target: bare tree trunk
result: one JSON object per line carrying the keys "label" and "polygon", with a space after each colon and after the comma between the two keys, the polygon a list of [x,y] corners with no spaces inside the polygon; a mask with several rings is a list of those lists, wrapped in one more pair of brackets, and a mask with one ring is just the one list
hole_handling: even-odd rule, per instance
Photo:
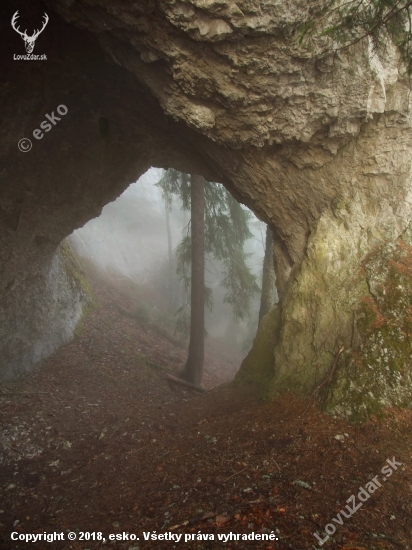
{"label": "bare tree trunk", "polygon": [[266,230],[265,253],[263,265],[262,288],[259,315],[259,323],[263,316],[267,314],[275,302],[276,294],[275,276],[273,254],[273,238],[272,231],[268,225]]}
{"label": "bare tree trunk", "polygon": [[204,185],[205,181],[202,176],[195,175],[191,175],[191,286],[191,311],[190,340],[187,360],[182,374],[182,378],[195,385],[200,386],[202,380],[204,357]]}
{"label": "bare tree trunk", "polygon": [[170,219],[170,213],[171,201],[166,198],[165,201],[166,218],[166,222],[168,245],[168,310],[171,314],[173,310],[173,269],[172,244],[171,236]]}

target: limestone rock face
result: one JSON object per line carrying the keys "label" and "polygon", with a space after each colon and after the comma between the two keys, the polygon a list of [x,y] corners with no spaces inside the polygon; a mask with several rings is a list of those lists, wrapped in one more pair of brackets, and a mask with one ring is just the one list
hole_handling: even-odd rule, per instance
{"label": "limestone rock face", "polygon": [[350,50],[343,50],[337,57],[330,53],[328,42],[318,42],[315,53],[299,45],[300,31],[305,22],[316,16],[324,5],[323,1],[265,2],[245,0],[239,2],[180,0],[157,2],[147,0],[137,3],[114,3],[108,0],[98,0],[92,3],[48,1],[66,20],[91,31],[114,62],[124,67],[151,90],[165,113],[224,147],[224,152],[208,144],[205,151],[210,165],[215,158],[224,174],[220,175],[238,189],[243,199],[276,228],[283,246],[281,263],[293,263],[302,259],[311,227],[325,207],[345,186],[343,173],[325,180],[317,177],[317,170],[327,164],[332,163],[339,149],[359,134],[361,126],[378,114],[388,111],[407,112],[407,82],[400,83],[396,50],[389,45],[384,58],[378,58],[367,41]]}
{"label": "limestone rock face", "polygon": [[[24,282],[35,276],[46,281],[43,268],[62,239],[93,216],[151,165],[204,174],[207,179],[223,182],[236,197],[251,208],[273,228],[276,273],[281,301],[279,334],[274,340],[273,394],[287,389],[309,394],[329,372],[339,346],[360,351],[365,335],[354,329],[354,313],[368,290],[369,279],[364,273],[365,258],[393,243],[403,234],[411,222],[411,130],[409,82],[403,73],[396,49],[391,44],[379,55],[366,40],[333,56],[326,40],[315,41],[312,49],[299,43],[301,29],[324,8],[324,0],[237,0],[142,0],[138,2],[114,2],[110,0],[45,0],[51,21],[36,43],[38,53],[47,52],[48,62],[13,62],[13,53],[22,53],[22,39],[12,30],[2,38],[4,61],[0,94],[3,124],[0,128],[2,179],[0,215],[4,229],[0,237],[2,304],[6,315],[16,318],[13,303],[35,319],[43,305],[40,297],[27,309],[23,298],[30,293]],[[28,135],[61,103],[67,106],[68,114],[26,154],[17,150],[17,141]],[[36,22],[42,15],[41,3],[22,1],[18,13]],[[15,12],[14,4],[6,0],[0,8],[5,20]],[[19,353],[16,346],[6,345],[7,358]]]}
{"label": "limestone rock face", "polygon": [[411,232],[409,228],[398,240],[370,254],[363,262],[363,276],[356,282],[360,292],[365,280],[367,285],[353,309],[353,342],[344,355],[337,370],[332,384],[325,388],[322,394],[323,401],[327,410],[357,420],[363,420],[372,412],[380,413],[385,406],[412,407],[412,399],[410,390],[412,382],[412,371],[409,367],[411,358],[412,306],[412,291],[411,287],[412,261]]}
{"label": "limestone rock face", "polygon": [[[18,294],[9,293],[3,303],[5,310],[14,311],[8,318],[1,317],[0,329],[2,336],[2,368],[0,372],[0,379],[6,379],[21,375],[31,370],[34,365],[49,355],[72,338],[76,327],[90,305],[92,299],[86,284],[82,280],[82,275],[68,245],[61,246],[50,258],[41,257],[41,272],[35,277],[30,278],[20,285]],[[6,302],[9,297],[13,297],[13,303]]]}

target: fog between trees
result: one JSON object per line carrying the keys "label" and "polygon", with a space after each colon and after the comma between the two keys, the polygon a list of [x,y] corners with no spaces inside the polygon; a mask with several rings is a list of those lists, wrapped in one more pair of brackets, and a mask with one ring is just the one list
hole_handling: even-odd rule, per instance
{"label": "fog between trees", "polygon": [[[148,285],[163,298],[164,307],[148,302],[144,304],[152,318],[167,314],[167,305],[169,297],[168,278],[168,248],[165,207],[161,189],[155,185],[162,177],[164,170],[152,167],[138,181],[134,183],[117,199],[104,207],[100,216],[90,221],[83,227],[75,231],[69,238],[72,245],[80,256],[88,259],[97,267],[104,272],[130,278],[138,284]],[[224,275],[222,265],[214,259],[207,259],[205,271],[206,285],[212,289],[214,305],[212,311],[206,308],[205,313],[206,332],[211,336],[224,338],[239,351],[245,353],[251,345],[257,327],[259,310],[260,294],[256,293],[249,317],[239,322],[233,321],[231,307],[224,303],[224,289],[220,286]],[[249,228],[255,237],[246,242],[245,251],[251,254],[248,263],[253,273],[257,275],[257,283],[261,286],[266,226],[252,215]],[[181,201],[175,196],[170,214],[170,225],[173,253],[183,237],[183,231],[190,219],[190,213],[182,210]],[[172,293],[173,313],[187,301],[183,284],[178,280],[175,264],[173,270],[174,275]]]}

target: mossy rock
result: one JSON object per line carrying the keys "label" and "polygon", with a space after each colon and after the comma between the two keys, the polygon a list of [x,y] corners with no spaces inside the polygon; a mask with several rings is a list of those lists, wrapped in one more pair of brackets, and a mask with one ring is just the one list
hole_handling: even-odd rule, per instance
{"label": "mossy rock", "polygon": [[[320,388],[319,395],[322,408],[334,416],[343,416],[354,422],[364,421],[373,416],[382,415],[389,406],[412,408],[412,240],[406,233],[404,238],[400,238],[366,256],[356,277],[356,291],[351,294],[350,324],[352,333],[345,343],[345,349],[334,367],[334,352],[329,352],[327,366],[321,370],[321,377],[315,380],[316,372],[311,364],[306,364],[299,370],[288,369],[286,365],[275,364],[275,351],[279,345],[279,337],[281,325],[280,306],[275,306],[261,322],[251,350],[243,362],[236,378],[235,383],[252,383],[259,387],[261,394],[266,398],[273,398],[288,391],[302,395],[308,395],[324,381],[328,381]],[[311,375],[314,380],[312,384],[306,381]],[[310,335],[310,327],[305,327]],[[293,340],[289,343],[293,349]],[[329,376],[333,367],[333,376]]]}
{"label": "mossy rock", "polygon": [[83,301],[82,315],[76,326],[74,333],[75,337],[80,336],[84,328],[85,322],[89,314],[98,307],[98,302],[95,296],[85,273],[81,265],[81,260],[73,250],[67,240],[64,240],[61,244],[59,250],[65,265],[66,274],[74,292],[79,292]]}
{"label": "mossy rock", "polygon": [[274,375],[274,350],[279,334],[281,321],[280,308],[277,303],[261,320],[251,349],[246,357],[243,361],[239,370],[235,378],[235,383],[239,384],[250,383],[256,385],[264,398],[268,397],[267,389],[270,381]]}
{"label": "mossy rock", "polygon": [[392,406],[412,408],[412,247],[400,238],[395,244],[391,244],[367,258],[364,263],[365,274],[370,293],[360,299],[355,315],[355,324],[356,338],[360,343],[357,349],[352,349],[345,355],[338,368],[332,384],[323,394],[323,404],[326,410],[334,414],[345,416],[355,421],[362,421],[376,414],[383,414],[384,408]]}

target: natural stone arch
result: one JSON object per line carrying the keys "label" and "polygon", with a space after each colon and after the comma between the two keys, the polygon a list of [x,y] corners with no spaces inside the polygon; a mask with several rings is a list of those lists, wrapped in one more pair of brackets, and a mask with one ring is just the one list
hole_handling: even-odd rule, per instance
{"label": "natural stone arch", "polygon": [[[408,80],[399,72],[397,52],[390,46],[381,60],[363,43],[337,57],[317,55],[299,46],[293,34],[308,17],[314,17],[321,2],[240,2],[192,0],[125,3],[47,0],[50,23],[35,45],[48,54],[48,62],[13,62],[13,56],[23,44],[13,30],[1,40],[6,57],[2,104],[7,106],[2,127],[2,237],[2,342],[3,372],[17,371],[25,361],[26,367],[52,350],[53,344],[41,340],[50,328],[47,296],[52,258],[61,239],[93,216],[150,166],[172,166],[185,172],[197,172],[214,181],[220,181],[274,229],[277,279],[281,298],[274,349],[274,360],[269,370],[272,394],[288,389],[308,395],[329,372],[338,344],[352,350],[338,368],[338,379],[327,396],[333,408],[348,400],[342,412],[355,415],[360,407],[349,405],[352,390],[345,375],[368,334],[357,327],[363,298],[374,296],[364,261],[381,250],[389,263],[386,246],[404,235],[410,221],[410,129]],[[21,136],[27,136],[61,103],[67,106],[69,113],[28,153],[19,152],[16,146]],[[25,2],[19,10],[35,18],[42,16],[41,4]],[[382,402],[408,404],[403,392],[388,398],[382,382]],[[0,8],[5,19],[14,12],[11,1]],[[64,317],[68,307],[55,311],[54,319]],[[409,384],[409,364],[402,383]],[[330,397],[339,386],[339,398]],[[241,372],[251,372],[247,364]]]}

